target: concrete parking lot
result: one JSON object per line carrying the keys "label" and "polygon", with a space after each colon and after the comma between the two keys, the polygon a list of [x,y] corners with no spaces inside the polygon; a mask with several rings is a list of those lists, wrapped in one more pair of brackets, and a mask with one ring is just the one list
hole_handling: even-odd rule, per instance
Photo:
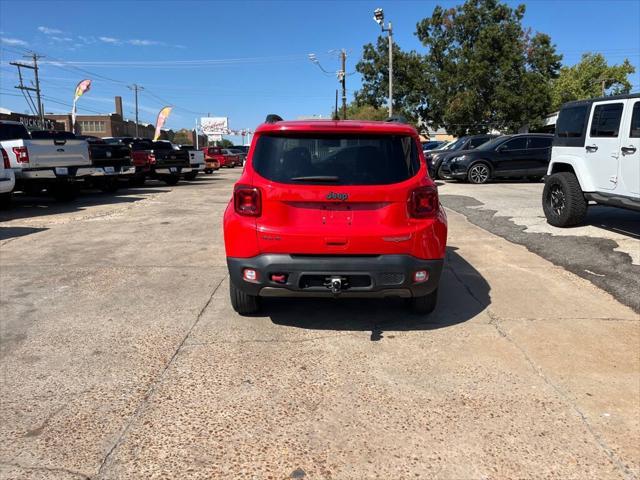
{"label": "concrete parking lot", "polygon": [[[639,242],[634,233],[600,229],[567,236],[544,232],[528,199],[542,184],[472,186],[453,184],[440,187],[449,218],[450,236],[439,306],[429,319],[408,315],[398,301],[332,301],[271,299],[260,316],[240,317],[230,308],[221,219],[239,168],[173,187],[155,184],[110,196],[90,194],[67,206],[36,198],[18,198],[13,209],[0,213],[1,386],[0,425],[0,479],[243,478],[384,478],[500,479],[513,478],[640,478],[640,319],[633,306],[634,286],[613,288],[579,273],[574,265],[612,279],[616,270],[633,280],[633,253]],[[581,253],[568,266],[524,240],[525,235],[549,235],[559,252],[587,248],[595,238],[617,264],[609,270],[594,270]]]}

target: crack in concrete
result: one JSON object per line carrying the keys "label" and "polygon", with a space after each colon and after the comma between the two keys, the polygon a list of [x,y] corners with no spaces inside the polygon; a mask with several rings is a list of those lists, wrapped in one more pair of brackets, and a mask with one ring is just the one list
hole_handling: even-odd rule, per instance
{"label": "crack in concrete", "polygon": [[219,288],[228,276],[224,276],[219,282],[213,290],[209,298],[203,307],[168,361],[160,373],[150,386],[119,435],[102,460],[95,477],[100,477],[103,473],[108,463],[116,449],[121,445],[130,428],[141,415],[145,409],[157,388],[162,382],[168,370],[173,364],[185,345],[186,341],[193,331],[212,301]]}
{"label": "crack in concrete", "polygon": [[502,327],[501,323],[503,320],[496,314],[487,308],[487,313],[490,319],[489,325],[493,326],[499,335],[513,345],[522,355],[531,368],[561,399],[567,403],[574,412],[580,419],[587,430],[591,435],[598,446],[606,455],[618,470],[622,473],[627,480],[635,479],[639,478],[624,464],[623,460],[616,455],[613,450],[601,437],[595,430],[583,412],[560,387],[553,382],[545,373],[541,367],[537,366],[521,345],[512,338]]}
{"label": "crack in concrete", "polygon": [[86,480],[90,480],[91,476],[87,474],[77,471],[61,467],[28,466],[22,465],[18,463],[8,462],[0,462],[0,466],[5,466],[23,469],[24,470],[29,470],[44,471],[54,473],[66,473]]}

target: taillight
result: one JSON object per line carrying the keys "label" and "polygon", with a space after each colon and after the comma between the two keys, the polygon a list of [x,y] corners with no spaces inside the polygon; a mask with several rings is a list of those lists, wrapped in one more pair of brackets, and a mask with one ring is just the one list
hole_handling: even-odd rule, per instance
{"label": "taillight", "polygon": [[19,163],[29,163],[29,157],[27,147],[22,146],[24,147],[13,147],[13,151],[16,157],[16,161]]}
{"label": "taillight", "polygon": [[148,163],[151,165],[156,164],[156,158],[154,154],[148,154]]}
{"label": "taillight", "polygon": [[410,217],[415,218],[434,218],[439,207],[439,201],[436,187],[430,186],[424,186],[410,192],[408,200],[408,212]]}
{"label": "taillight", "polygon": [[0,149],[2,156],[4,167],[5,169],[9,169],[11,168],[8,155],[4,149]]}
{"label": "taillight", "polygon": [[244,185],[237,185],[234,190],[234,206],[236,213],[246,216],[260,217],[262,206],[261,197],[261,193],[258,188]]}

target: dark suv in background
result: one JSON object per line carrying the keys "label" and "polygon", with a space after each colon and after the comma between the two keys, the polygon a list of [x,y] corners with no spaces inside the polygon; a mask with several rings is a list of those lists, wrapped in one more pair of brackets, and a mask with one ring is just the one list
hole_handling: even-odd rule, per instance
{"label": "dark suv in background", "polygon": [[440,174],[439,170],[442,163],[445,159],[456,155],[457,152],[476,148],[490,140],[497,137],[498,135],[484,134],[465,136],[461,137],[452,144],[448,145],[446,149],[440,150],[433,150],[425,154],[425,156],[431,177],[435,179],[439,178],[443,178]]}
{"label": "dark suv in background", "polygon": [[438,169],[445,180],[450,178],[464,180],[478,184],[485,183],[493,178],[530,178],[540,180],[546,173],[550,158],[550,154],[553,135],[549,134],[518,134],[498,137],[472,150],[458,151],[444,159]]}

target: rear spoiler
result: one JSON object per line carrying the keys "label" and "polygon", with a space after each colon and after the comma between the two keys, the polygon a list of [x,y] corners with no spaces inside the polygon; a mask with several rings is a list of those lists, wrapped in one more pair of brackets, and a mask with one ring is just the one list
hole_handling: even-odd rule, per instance
{"label": "rear spoiler", "polygon": [[271,124],[279,122],[284,120],[278,115],[276,114],[269,114],[266,116],[265,123]]}

